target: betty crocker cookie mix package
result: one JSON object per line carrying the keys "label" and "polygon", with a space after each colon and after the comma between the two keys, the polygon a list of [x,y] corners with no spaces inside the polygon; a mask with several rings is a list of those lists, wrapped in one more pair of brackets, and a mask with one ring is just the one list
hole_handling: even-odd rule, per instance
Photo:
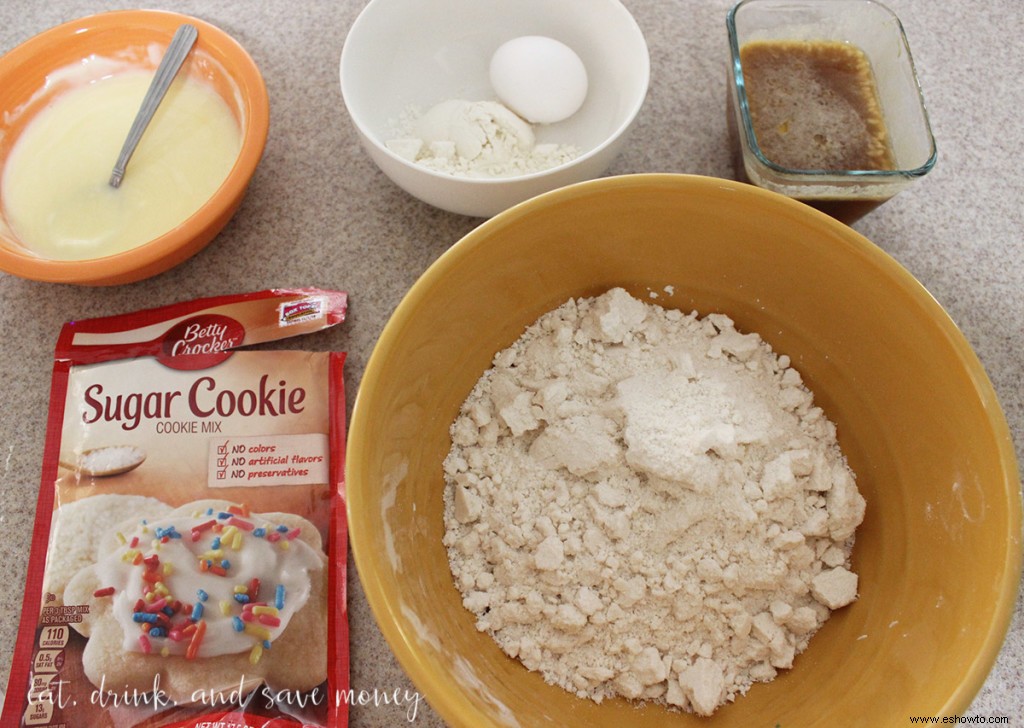
{"label": "betty crocker cookie mix package", "polygon": [[346,726],[348,702],[332,698],[348,691],[348,637],[345,580],[347,541],[343,484],[345,428],[344,353],[261,350],[252,345],[321,330],[344,321],[347,303],[345,293],[295,288],[198,300],[120,316],[71,322],[62,329],[56,349],[42,478],[22,616],[3,716],[3,726],[297,726]]}

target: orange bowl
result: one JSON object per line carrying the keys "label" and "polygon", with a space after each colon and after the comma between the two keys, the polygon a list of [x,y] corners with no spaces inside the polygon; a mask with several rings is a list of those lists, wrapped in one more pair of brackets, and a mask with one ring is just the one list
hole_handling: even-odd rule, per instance
{"label": "orange bowl", "polygon": [[[349,432],[346,481],[352,549],[369,604],[399,660],[429,703],[453,726],[621,726],[670,728],[720,726],[905,726],[910,715],[951,716],[966,711],[998,654],[1012,614],[1021,572],[1021,490],[1013,443],[993,388],[972,349],[942,308],[904,268],[858,233],[802,203],[738,182],[679,175],[635,175],[582,183],[528,200],[479,226],[435,261],[399,304],[380,337],[360,384]],[[839,440],[867,503],[866,517],[856,536],[852,562],[860,577],[859,600],[834,613],[789,670],[723,707],[710,719],[616,699],[598,704],[575,697],[505,655],[488,635],[477,631],[452,577],[444,544],[443,460],[451,445],[450,426],[467,395],[498,351],[510,345],[539,316],[572,297],[596,295],[616,285],[670,308],[729,314],[741,330],[758,332],[777,352],[788,354],[821,407],[838,426]]]}
{"label": "orange bowl", "polygon": [[67,87],[48,79],[54,72],[94,55],[127,58],[140,68],[154,69],[160,60],[147,50],[151,45],[164,49],[180,24],[189,23],[198,28],[198,40],[181,70],[210,84],[226,102],[242,130],[240,152],[225,181],[196,212],[179,225],[155,239],[118,254],[86,260],[50,260],[31,253],[15,238],[3,214],[3,201],[0,197],[0,269],[26,279],[90,285],[109,285],[132,282],[156,275],[182,262],[206,246],[227,223],[239,206],[264,149],[269,126],[269,104],[264,81],[255,63],[241,45],[219,28],[197,19],[169,11],[129,10],[103,13],[64,23],[29,39],[0,58],[0,160],[1,171],[19,135],[37,112]]}

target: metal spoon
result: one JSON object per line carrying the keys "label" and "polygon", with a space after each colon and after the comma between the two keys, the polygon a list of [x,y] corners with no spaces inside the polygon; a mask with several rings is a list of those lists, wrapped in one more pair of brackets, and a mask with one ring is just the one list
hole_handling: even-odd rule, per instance
{"label": "metal spoon", "polygon": [[[59,465],[64,468],[91,477],[107,477],[124,473],[137,468],[146,458],[146,453],[137,447],[131,446],[107,446],[81,452],[75,464],[60,460]],[[115,451],[120,451],[120,458],[115,457],[113,464],[107,456]]]}
{"label": "metal spoon", "polygon": [[145,130],[188,54],[197,39],[198,32],[194,25],[184,24],[177,29],[158,68],[136,116],[112,172],[109,182],[110,186],[116,188],[120,186],[128,163]]}

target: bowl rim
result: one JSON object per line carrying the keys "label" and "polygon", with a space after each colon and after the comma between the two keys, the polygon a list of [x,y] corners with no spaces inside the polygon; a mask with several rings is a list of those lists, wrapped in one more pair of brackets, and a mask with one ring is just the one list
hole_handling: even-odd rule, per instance
{"label": "bowl rim", "polygon": [[602,0],[621,13],[623,22],[640,43],[641,81],[636,98],[621,123],[598,144],[591,149],[561,164],[542,170],[505,177],[472,177],[442,172],[411,161],[397,154],[386,146],[379,137],[353,110],[351,99],[350,83],[346,85],[346,68],[351,68],[353,63],[349,38],[364,24],[368,22],[367,17],[377,6],[389,0],[370,0],[351,24],[342,48],[339,66],[340,85],[343,101],[350,120],[364,140],[380,153],[384,155],[403,168],[436,180],[443,180],[448,183],[489,186],[541,179],[585,164],[614,144],[627,133],[642,109],[649,91],[651,71],[649,47],[643,32],[636,20],[621,0]]}
{"label": "bowl rim", "polygon": [[401,337],[401,328],[419,299],[426,295],[459,261],[484,243],[491,230],[513,224],[534,210],[613,190],[672,184],[690,192],[715,188],[766,200],[796,215],[815,217],[842,239],[846,245],[901,288],[910,298],[932,313],[935,325],[951,343],[983,405],[994,434],[1007,489],[1011,492],[1008,538],[1016,542],[1007,559],[994,616],[975,658],[966,668],[964,678],[942,707],[942,714],[960,714],[967,710],[985,681],[1001,649],[1011,621],[1021,583],[1024,558],[1020,473],[1009,427],[992,384],[980,360],[951,317],[926,288],[894,258],[858,232],[827,215],[783,195],[737,181],[689,174],[665,173],[639,173],[588,180],[544,193],[514,206],[475,227],[437,258],[402,297],[378,338],[365,367],[355,399],[346,443],[346,506],[350,543],[358,576],[377,625],[407,675],[441,717],[454,725],[479,725],[481,717],[460,691],[451,691],[451,679],[436,672],[411,643],[401,625],[401,605],[390,599],[382,581],[373,567],[379,556],[364,540],[365,513],[379,513],[379,509],[369,509],[353,475],[365,468],[363,454],[354,442],[373,414],[372,393],[381,377],[379,371]]}
{"label": "bowl rim", "polygon": [[[146,9],[104,11],[67,21],[34,35],[0,56],[0,78],[29,62],[52,45],[86,32],[101,32],[141,23],[150,29],[168,30],[168,41],[178,25],[188,22],[198,27],[200,42],[208,42],[207,52],[220,62],[224,57],[236,60],[237,74],[232,76],[239,89],[240,102],[245,121],[238,155],[226,178],[209,199],[189,217],[157,238],[116,254],[81,260],[60,260],[44,258],[0,244],[0,270],[20,277],[47,282],[91,284],[135,280],[162,272],[167,266],[161,262],[179,263],[202,248],[206,243],[189,245],[217,223],[219,217],[236,203],[244,192],[262,156],[269,130],[269,100],[264,80],[254,60],[240,43],[222,29],[204,20],[175,11]],[[132,276],[132,272],[141,272],[142,276]]]}

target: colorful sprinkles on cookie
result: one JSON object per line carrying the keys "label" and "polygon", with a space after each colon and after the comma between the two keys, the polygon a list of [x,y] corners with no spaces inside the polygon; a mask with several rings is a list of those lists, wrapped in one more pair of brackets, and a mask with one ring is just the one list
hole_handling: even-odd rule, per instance
{"label": "colorful sprinkles on cookie", "polygon": [[145,654],[182,655],[188,660],[216,655],[248,652],[250,663],[257,664],[310,594],[309,571],[323,568],[320,556],[300,539],[301,529],[269,522],[251,513],[245,505],[233,505],[224,511],[209,509],[189,515],[170,516],[154,524],[143,520],[132,535],[116,534],[120,547],[114,556],[96,567],[104,585],[92,593],[96,599],[111,599],[113,611],[125,630],[125,648]]}

